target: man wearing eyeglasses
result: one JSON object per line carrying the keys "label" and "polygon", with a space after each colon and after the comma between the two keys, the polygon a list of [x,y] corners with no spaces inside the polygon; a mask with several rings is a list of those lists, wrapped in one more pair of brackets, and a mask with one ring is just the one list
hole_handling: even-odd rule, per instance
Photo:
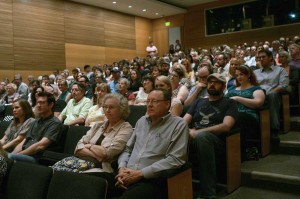
{"label": "man wearing eyeglasses", "polygon": [[199,98],[193,103],[183,119],[189,124],[189,134],[191,139],[189,152],[191,158],[190,160],[193,164],[193,169],[196,176],[192,177],[200,180],[200,184],[198,189],[195,190],[200,191],[200,198],[216,198],[216,165],[225,155],[225,141],[221,138],[222,133],[230,131],[236,122],[238,113],[236,103],[234,100],[224,97],[223,92],[226,87],[226,78],[217,72],[212,74],[207,77],[207,86],[208,98]]}
{"label": "man wearing eyeglasses", "polygon": [[148,199],[157,198],[165,198],[166,191],[165,182],[160,178],[166,170],[178,168],[186,162],[187,158],[188,132],[188,127],[186,123],[182,118],[173,116],[168,112],[171,104],[171,99],[172,93],[169,91],[161,89],[155,89],[149,93],[146,103],[147,105],[147,115],[142,117],[136,124],[134,132],[132,136],[128,142],[124,151],[120,156],[118,161],[119,165],[119,171],[116,177],[117,181],[116,186],[125,189],[121,198],[126,198],[130,199],[139,198]]}

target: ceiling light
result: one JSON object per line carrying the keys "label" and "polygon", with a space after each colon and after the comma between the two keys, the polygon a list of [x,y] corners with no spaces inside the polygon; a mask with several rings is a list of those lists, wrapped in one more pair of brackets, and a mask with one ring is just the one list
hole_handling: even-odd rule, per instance
{"label": "ceiling light", "polygon": [[156,15],[159,15],[159,13],[156,13]]}
{"label": "ceiling light", "polygon": [[128,8],[132,8],[131,4],[130,6],[129,4]]}
{"label": "ceiling light", "polygon": [[118,2],[114,1],[111,3],[115,4]]}
{"label": "ceiling light", "polygon": [[146,12],[146,9],[141,10],[144,12]]}

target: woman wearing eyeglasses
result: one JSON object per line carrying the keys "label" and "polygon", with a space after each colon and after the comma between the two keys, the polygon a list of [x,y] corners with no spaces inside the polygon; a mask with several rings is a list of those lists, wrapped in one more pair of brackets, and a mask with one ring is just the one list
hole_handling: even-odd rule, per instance
{"label": "woman wearing eyeglasses", "polygon": [[106,117],[105,122],[96,123],[79,141],[76,147],[74,156],[66,158],[58,162],[51,167],[56,171],[64,171],[82,173],[82,172],[89,173],[93,173],[93,175],[103,175],[107,178],[110,178],[108,187],[110,188],[114,187],[114,171],[110,164],[115,161],[116,161],[120,153],[124,150],[125,146],[133,131],[131,125],[127,122],[124,121],[128,116],[130,112],[127,99],[123,96],[119,94],[113,94],[112,93],[105,95],[102,106]]}

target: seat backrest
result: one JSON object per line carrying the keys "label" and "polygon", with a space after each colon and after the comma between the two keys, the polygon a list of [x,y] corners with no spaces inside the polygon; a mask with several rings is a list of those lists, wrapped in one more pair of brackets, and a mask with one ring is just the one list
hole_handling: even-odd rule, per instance
{"label": "seat backrest", "polygon": [[68,172],[56,171],[53,175],[51,181],[48,192],[47,199],[81,199],[85,198],[90,199],[105,199],[107,190],[107,181],[103,178],[82,174]]}
{"label": "seat backrest", "polygon": [[91,127],[85,126],[70,126],[68,130],[65,144],[64,149],[64,153],[67,154],[73,155],[74,153],[75,148],[78,142],[87,132],[90,128]]}
{"label": "seat backrest", "polygon": [[1,121],[0,124],[0,139],[3,137],[6,130],[12,121]]}
{"label": "seat backrest", "polygon": [[142,106],[138,105],[131,105],[129,106],[130,110],[130,113],[126,120],[127,121],[130,123],[133,128],[134,128],[136,123],[141,117],[145,115],[147,111],[147,107],[143,105]]}
{"label": "seat backrest", "polygon": [[27,198],[34,199],[41,199],[46,198],[48,189],[52,175],[52,169],[48,167],[27,163],[21,162],[17,162],[12,165],[12,167],[9,172],[8,176],[8,180],[5,193],[5,199]]}

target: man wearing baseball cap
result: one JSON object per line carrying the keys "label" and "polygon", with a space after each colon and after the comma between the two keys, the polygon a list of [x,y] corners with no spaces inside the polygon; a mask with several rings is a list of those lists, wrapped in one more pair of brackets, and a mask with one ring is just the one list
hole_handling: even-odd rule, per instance
{"label": "man wearing baseball cap", "polygon": [[222,133],[230,131],[237,121],[237,109],[236,102],[233,100],[223,96],[224,89],[226,88],[226,81],[225,77],[218,73],[213,73],[207,77],[207,91],[209,95],[208,98],[199,98],[195,101],[194,101],[184,118],[189,125],[191,142],[189,151],[191,159],[190,160],[193,164],[193,168],[196,174],[195,178],[200,180],[199,190],[201,198],[216,198],[216,165],[225,155],[225,141],[221,137]]}
{"label": "man wearing baseball cap", "polygon": [[120,71],[118,67],[113,67],[113,69],[111,71],[113,79],[112,81],[107,84],[111,87],[110,88],[111,92],[114,93],[119,93],[118,87],[118,83],[120,78]]}

